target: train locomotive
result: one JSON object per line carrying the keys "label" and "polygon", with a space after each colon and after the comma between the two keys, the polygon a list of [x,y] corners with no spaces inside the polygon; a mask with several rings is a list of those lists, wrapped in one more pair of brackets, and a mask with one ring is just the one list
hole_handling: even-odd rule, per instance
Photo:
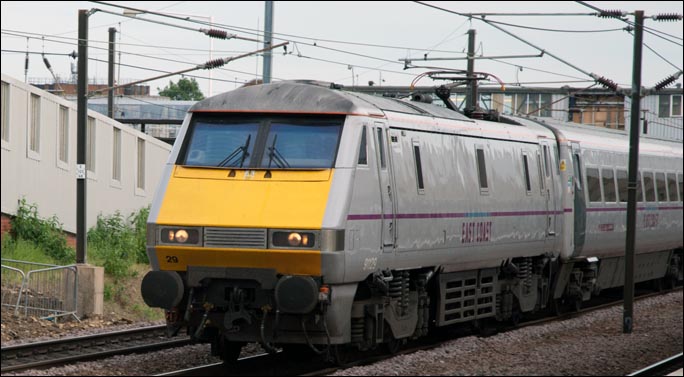
{"label": "train locomotive", "polygon": [[[517,321],[526,313],[570,307],[575,308],[604,289],[623,285],[626,220],[628,138],[623,132],[573,125],[551,119],[507,116],[500,122],[471,119],[455,111],[434,105],[355,93],[312,82],[287,81],[241,88],[200,101],[189,110],[168,160],[151,209],[147,227],[147,250],[152,269],[145,277],[140,290],[147,305],[164,309],[170,333],[184,328],[198,341],[212,343],[212,352],[227,361],[236,360],[244,343],[259,342],[270,352],[281,346],[302,345],[318,351],[346,349],[368,350],[383,346],[393,352],[408,340],[424,336],[431,328],[480,321]],[[682,280],[682,143],[643,138],[640,145],[635,280],[672,285]]]}

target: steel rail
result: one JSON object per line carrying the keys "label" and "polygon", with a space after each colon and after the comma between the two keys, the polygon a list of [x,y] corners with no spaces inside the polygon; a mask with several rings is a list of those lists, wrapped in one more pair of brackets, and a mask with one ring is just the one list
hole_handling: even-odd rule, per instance
{"label": "steel rail", "polygon": [[1,372],[18,371],[40,367],[44,368],[78,361],[98,359],[115,355],[128,354],[136,352],[148,352],[155,350],[181,346],[191,343],[189,337],[180,336],[171,338],[166,337],[166,325],[138,328],[98,334],[67,338],[1,347]]}

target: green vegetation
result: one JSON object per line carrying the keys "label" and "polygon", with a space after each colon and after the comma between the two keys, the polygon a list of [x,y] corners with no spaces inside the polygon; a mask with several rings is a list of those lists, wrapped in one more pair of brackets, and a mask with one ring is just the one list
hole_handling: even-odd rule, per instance
{"label": "green vegetation", "polygon": [[[67,245],[66,237],[62,231],[62,225],[55,215],[45,220],[38,217],[37,205],[33,204],[28,205],[26,201],[23,197],[19,203],[17,214],[11,221],[12,230],[11,232],[12,240],[16,242],[13,246],[18,246],[21,240],[29,241],[37,248],[43,251],[45,256],[59,264],[71,264],[75,259],[75,251]],[[12,252],[18,255],[16,248],[10,247],[8,252]],[[5,258],[5,245],[3,245],[3,250],[2,254]],[[37,257],[35,252],[30,254]],[[25,245],[21,242],[23,249]]]}
{"label": "green vegetation", "polygon": [[143,208],[137,212],[131,213],[126,219],[118,210],[112,215],[105,216],[99,215],[96,226],[88,230],[88,254],[94,264],[103,266],[106,273],[118,278],[127,276],[129,272],[129,267],[135,263],[148,263],[145,246],[146,239],[145,235],[146,223],[150,208]]}
{"label": "green vegetation", "polygon": [[[88,230],[88,261],[95,265],[104,267],[106,273],[116,278],[124,277],[129,275],[129,268],[136,263],[148,264],[148,260],[145,247],[146,239],[146,223],[149,212],[149,207],[144,207],[125,218],[119,211],[112,215],[107,216],[99,215],[96,226]],[[62,229],[62,225],[55,215],[47,219],[39,218],[36,204],[28,204],[24,198],[19,203],[16,216],[11,219],[11,237],[4,237],[2,244],[2,258],[22,260],[30,262],[67,265],[75,262],[75,250],[67,245],[66,237]]]}
{"label": "green vegetation", "polygon": [[8,259],[26,261],[37,263],[50,264],[58,264],[59,262],[47,255],[42,248],[38,247],[34,242],[25,240],[20,238],[16,240],[9,236],[2,239],[2,249],[1,254],[3,259]]}
{"label": "green vegetation", "polygon": [[[163,311],[147,307],[143,302],[139,292],[140,280],[149,269],[149,264],[146,252],[146,223],[149,213],[149,207],[145,207],[125,217],[119,212],[108,216],[98,215],[97,224],[88,231],[87,259],[90,264],[105,267],[105,279],[104,294],[106,314],[129,319],[156,320],[164,318]],[[1,252],[2,258],[38,263],[61,265],[75,264],[75,250],[67,246],[61,224],[55,216],[48,219],[39,218],[36,204],[28,204],[23,198],[19,203],[17,214],[11,221],[12,230],[10,234],[3,237]]]}
{"label": "green vegetation", "polygon": [[204,99],[204,96],[200,89],[198,84],[194,78],[189,79],[187,78],[182,78],[178,80],[177,84],[172,81],[163,89],[157,88],[159,95],[171,98],[173,100],[200,100]]}

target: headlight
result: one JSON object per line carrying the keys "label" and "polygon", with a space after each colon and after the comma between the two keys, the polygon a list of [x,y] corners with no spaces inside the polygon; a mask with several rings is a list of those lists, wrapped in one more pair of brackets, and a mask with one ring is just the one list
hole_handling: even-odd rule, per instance
{"label": "headlight", "polygon": [[317,237],[316,232],[308,231],[272,231],[271,236],[272,246],[276,247],[291,248],[314,248],[317,244]]}
{"label": "headlight", "polygon": [[201,228],[179,227],[175,227],[161,226],[159,232],[159,244],[196,246],[201,245],[202,241],[201,234]]}

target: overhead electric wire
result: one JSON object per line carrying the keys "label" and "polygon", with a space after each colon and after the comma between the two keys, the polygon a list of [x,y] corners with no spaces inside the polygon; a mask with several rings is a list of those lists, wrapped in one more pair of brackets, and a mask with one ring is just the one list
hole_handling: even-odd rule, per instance
{"label": "overhead electric wire", "polygon": [[[153,72],[169,74],[174,72],[169,71],[161,70],[153,68],[138,66],[140,65],[132,65],[121,63],[114,63],[126,67],[149,71]],[[200,79],[204,79],[208,80],[210,78],[206,77],[200,76],[183,73],[182,76],[187,77]],[[238,81],[213,78],[211,79],[222,82],[241,83]],[[89,58],[89,60],[104,63],[108,63],[108,61],[95,58]]]}
{"label": "overhead electric wire", "polygon": [[509,83],[505,82],[503,83],[507,86],[512,86],[514,87],[519,85],[538,84],[559,84],[578,83],[582,83],[593,82],[593,80],[587,80],[589,79],[585,80],[581,80],[553,81],[535,81],[511,82]]}
{"label": "overhead electric wire", "polygon": [[[419,47],[397,46],[345,41],[321,38],[316,38],[284,33],[273,33],[275,39],[277,34],[278,36],[298,38],[317,42],[323,42],[343,44],[371,47],[392,49],[411,50],[424,51],[425,47]],[[261,36],[260,31],[256,29],[218,23],[211,23],[206,21],[191,19],[182,19],[185,21],[199,24],[207,26],[214,26],[223,28],[228,30]],[[125,9],[135,9],[117,4],[112,4],[101,1],[92,1],[92,2]],[[142,11],[144,12],[164,17],[169,16],[151,11]],[[455,51],[433,50],[436,52],[452,53]],[[283,38],[279,38],[277,39],[287,40]],[[177,17],[170,16],[173,18],[179,18]],[[296,42],[300,44],[304,42]]]}
{"label": "overhead electric wire", "polygon": [[684,41],[684,38],[673,35],[656,29],[649,27],[644,26],[644,29],[647,29],[657,33],[663,34],[669,36],[669,37]]}
{"label": "overhead electric wire", "polygon": [[[214,36],[216,37],[216,34],[212,35],[211,32],[212,30],[200,29],[192,28],[180,25],[168,23],[161,21],[155,20],[139,17],[136,15],[127,15],[123,12],[122,14],[98,8],[94,8],[93,11],[101,12],[117,16],[158,24],[165,26],[172,27],[195,32],[201,32],[211,37]],[[261,42],[250,38],[242,37],[234,34],[230,35],[225,34],[222,39],[239,39],[248,41],[252,41]]]}
{"label": "overhead electric wire", "polygon": [[657,52],[652,48],[645,43],[643,43],[644,47],[645,47],[659,57],[664,61],[679,71],[682,71],[682,68],[679,67],[674,64]]}
{"label": "overhead electric wire", "polygon": [[[477,19],[488,24],[489,25],[530,46],[548,55],[566,65],[594,79],[598,83],[614,91],[619,91],[619,85],[610,79],[596,74],[588,72],[548,51],[537,46],[526,40],[503,28],[498,26],[483,17]],[[415,1],[416,3],[436,9],[446,12],[463,16],[462,13],[439,7],[419,1]]]}
{"label": "overhead electric wire", "polygon": [[[184,64],[195,65],[202,63],[197,63],[177,60],[173,59],[149,56],[142,54],[133,53],[127,52],[127,54],[140,56],[145,57],[151,59],[167,61],[180,63]],[[240,71],[223,67],[218,67],[220,68],[216,68],[218,73],[224,71],[243,74],[251,77],[254,73],[248,72]],[[133,39],[140,40],[127,34],[127,37]],[[160,47],[153,47],[158,48],[163,51],[164,49]],[[246,53],[244,52],[238,52],[241,53]],[[173,55],[175,54],[170,54]],[[179,55],[174,55],[177,56]]]}
{"label": "overhead electric wire", "polygon": [[48,55],[66,56],[70,56],[72,54],[70,53],[55,53],[43,52],[27,51],[13,50],[3,49],[0,51],[5,52],[16,53],[27,54]]}
{"label": "overhead electric wire", "polygon": [[[75,41],[74,45],[78,42],[78,38],[72,37],[65,37],[57,35],[52,35],[35,33],[23,31],[18,31],[6,29],[2,29],[3,34],[14,36],[22,38],[29,37],[33,39],[42,39],[35,36],[40,36],[64,39],[68,40]],[[173,49],[189,51],[207,51],[207,49],[186,48],[170,46],[163,46],[148,44],[137,44],[133,43],[117,42],[117,45],[126,46],[132,46],[137,47]],[[243,51],[223,50],[211,50],[217,53],[239,53]],[[88,43],[96,43],[108,45],[108,41],[89,39]],[[62,41],[46,39],[46,41],[50,41],[56,43],[68,43]],[[98,48],[93,46],[88,46],[92,48]]]}
{"label": "overhead electric wire", "polygon": [[[676,42],[670,40],[658,34],[659,33],[665,34],[669,36],[669,34],[659,31],[659,30],[648,27],[642,25],[644,29],[644,31],[669,42],[677,45],[681,47],[683,45]],[[583,1],[575,1],[578,3],[591,9],[595,10],[599,12],[599,14],[603,14],[605,11],[602,9]],[[633,27],[636,26],[634,22],[627,19],[623,17],[611,17],[611,18],[620,20],[620,21],[624,22]],[[682,38],[674,37],[680,39]]]}
{"label": "overhead electric wire", "polygon": [[589,30],[566,30],[543,28],[521,25],[513,24],[504,22],[491,20],[487,20],[487,22],[499,24],[514,27],[533,30],[542,31],[554,32],[571,33],[596,33],[605,32],[622,31],[624,28],[611,29]]}
{"label": "overhead electric wire", "polygon": [[472,16],[478,16],[482,17],[489,16],[545,16],[543,17],[550,16],[595,16],[595,13],[545,13],[540,13],[464,13],[465,15]]}
{"label": "overhead electric wire", "polygon": [[521,68],[524,68],[530,70],[554,75],[562,77],[566,77],[581,80],[582,78],[580,77],[563,74],[536,68],[532,68],[527,66],[507,62],[496,59],[488,59],[490,60],[499,63]]}
{"label": "overhead electric wire", "polygon": [[[150,56],[143,54],[121,51],[120,49],[118,52],[120,53],[158,60],[173,62],[191,65],[197,65],[202,63],[197,63],[158,57]],[[218,68],[219,71],[225,71],[247,75],[252,77],[253,73],[236,70],[223,67]],[[46,40],[56,43],[71,45],[71,43],[57,40]],[[89,48],[108,51],[108,48],[95,46],[89,46]],[[136,67],[131,65],[121,64],[121,66]],[[35,37],[29,37],[35,39],[39,39],[41,38]],[[238,82],[232,80],[228,82],[232,82],[236,83]],[[198,77],[196,78],[202,78],[204,77]],[[203,78],[209,80],[209,78]],[[23,51],[20,53],[24,53]]]}
{"label": "overhead electric wire", "polygon": [[411,76],[415,76],[414,74],[405,72],[387,70],[353,64],[335,61],[320,58],[316,58],[300,54],[294,56],[313,60],[320,61],[332,64],[350,66],[367,69],[371,71],[381,71],[391,73],[406,75]]}
{"label": "overhead electric wire", "polygon": [[[300,54],[296,55],[296,56],[313,60],[321,61],[326,63],[358,67],[376,71],[413,76],[414,75],[404,72],[369,67],[356,64],[346,63],[307,56]],[[120,51],[121,53],[139,56],[154,59],[182,63],[192,65],[197,65],[197,63],[177,61],[172,59],[149,56],[142,54]],[[253,76],[253,73],[235,70],[222,67],[218,71],[225,71],[243,74],[249,76]],[[47,41],[64,44],[73,45],[72,43],[63,41],[47,39]],[[109,50],[105,47],[89,46],[90,48],[104,50]],[[125,45],[144,46],[162,48],[157,46],[130,44],[131,43]],[[120,66],[138,68],[135,66],[121,63]],[[216,80],[236,83],[240,83],[239,81],[231,80]],[[55,37],[58,38],[73,40],[77,40],[77,38],[59,37]],[[382,60],[388,63],[398,64],[398,62]],[[41,34],[26,32],[28,34],[41,36]],[[209,78],[198,76],[193,76],[200,79],[207,79]],[[7,30],[2,33],[15,33],[15,31],[7,31]],[[171,73],[166,71],[157,70],[157,72],[166,73]],[[32,36],[29,38],[40,39],[40,37]],[[24,37],[20,34],[11,34],[14,35]],[[284,80],[281,78],[274,78],[278,80]],[[107,43],[109,42],[102,41],[100,43]],[[91,59],[91,60],[100,61],[100,60]],[[186,76],[191,77],[191,75],[187,75]]]}

